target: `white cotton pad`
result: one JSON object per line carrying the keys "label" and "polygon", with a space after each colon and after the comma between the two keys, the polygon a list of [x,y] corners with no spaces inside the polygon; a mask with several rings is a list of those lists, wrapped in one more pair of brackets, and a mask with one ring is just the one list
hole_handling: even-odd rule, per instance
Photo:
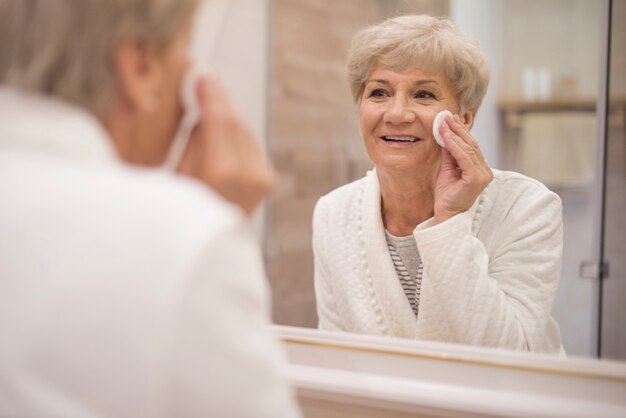
{"label": "white cotton pad", "polygon": [[451,112],[447,110],[443,110],[438,113],[435,118],[433,124],[433,134],[436,141],[439,145],[443,147],[443,139],[440,134],[439,132],[439,128],[444,119],[448,116],[452,116]]}
{"label": "white cotton pad", "polygon": [[186,122],[194,126],[199,120],[199,115],[200,111],[197,99],[197,86],[200,79],[203,75],[203,72],[197,66],[191,66],[186,73],[181,86],[181,99],[184,109]]}
{"label": "white cotton pad", "polygon": [[196,91],[197,84],[203,73],[197,67],[193,66],[187,71],[181,86],[181,99],[184,110],[184,114],[171,145],[163,167],[168,170],[175,171],[179,165],[184,155],[192,130],[199,121],[200,117],[200,110],[197,102]]}

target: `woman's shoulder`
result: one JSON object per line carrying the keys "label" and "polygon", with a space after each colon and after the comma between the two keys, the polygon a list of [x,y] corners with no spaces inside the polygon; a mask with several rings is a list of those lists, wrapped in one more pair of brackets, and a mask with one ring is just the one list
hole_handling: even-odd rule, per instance
{"label": "woman's shoulder", "polygon": [[517,172],[492,169],[494,176],[492,183],[489,187],[498,191],[513,195],[525,194],[529,194],[550,196],[558,199],[558,195],[552,191],[540,181]]}
{"label": "woman's shoulder", "polygon": [[535,179],[513,171],[504,171],[493,169],[494,179],[485,191],[491,203],[494,210],[501,210],[511,214],[520,211],[524,212],[531,211],[542,208],[554,207],[557,212],[561,210],[562,205],[560,197],[539,181]]}
{"label": "woman's shoulder", "polygon": [[243,217],[242,212],[221,197],[207,186],[191,178],[164,170],[120,165],[116,167],[94,167],[88,170],[83,170],[85,181],[77,188],[83,191],[82,195],[84,200],[95,206],[104,201],[116,202],[117,209],[114,213],[102,214],[102,221],[117,225],[123,225],[123,229],[129,233],[148,233],[154,237],[154,245],[161,241],[165,244],[182,245],[180,241],[204,241],[208,238],[221,235],[225,231],[237,226]]}
{"label": "woman's shoulder", "polygon": [[168,218],[174,223],[192,225],[207,224],[208,229],[219,229],[231,226],[239,222],[243,216],[241,211],[236,207],[228,202],[207,186],[192,178],[160,170],[139,174],[135,179],[135,187],[143,193],[143,199],[138,200],[134,203],[140,206],[145,205],[155,205],[159,217]]}
{"label": "woman's shoulder", "polygon": [[364,194],[366,187],[372,185],[372,171],[364,177],[341,186],[333,190],[320,198],[315,206],[312,223],[314,250],[317,256],[324,257],[335,260],[344,257],[348,254],[352,254],[353,250],[361,245],[360,240],[362,239]]}

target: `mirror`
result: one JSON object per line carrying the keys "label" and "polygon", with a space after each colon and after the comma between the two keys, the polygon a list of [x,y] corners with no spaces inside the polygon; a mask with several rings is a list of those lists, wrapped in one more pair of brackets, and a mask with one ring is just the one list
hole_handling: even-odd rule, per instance
{"label": "mirror", "polygon": [[[422,13],[449,17],[468,35],[478,39],[489,60],[491,82],[472,131],[492,168],[517,171],[542,181],[560,196],[563,202],[564,246],[561,279],[552,314],[559,326],[567,354],[596,357],[603,351],[605,357],[626,359],[626,330],[613,324],[625,315],[626,288],[613,286],[617,281],[626,282],[626,273],[615,269],[603,288],[599,258],[610,253],[612,262],[619,263],[623,257],[623,227],[605,224],[607,235],[602,234],[605,120],[609,141],[611,173],[620,173],[606,193],[613,215],[625,208],[624,191],[626,116],[624,109],[626,62],[624,58],[626,31],[626,1],[612,1],[612,43],[610,91],[611,107],[598,102],[606,78],[607,0],[449,0],[370,0],[364,1],[274,0],[271,6],[269,151],[282,180],[268,207],[264,249],[273,296],[274,320],[277,324],[305,327],[317,327],[311,240],[311,224],[314,205],[321,196],[364,175],[372,167],[360,138],[357,109],[352,102],[343,67],[351,38],[359,29],[401,13]],[[609,309],[601,304],[609,287],[614,300]],[[618,335],[603,344],[599,331]],[[606,220],[619,222],[618,215]]]}
{"label": "mirror", "polygon": [[604,120],[604,129],[606,140],[604,152],[605,156],[604,172],[605,188],[602,199],[604,211],[600,259],[606,260],[605,279],[600,284],[601,303],[598,320],[599,334],[597,350],[601,358],[626,360],[626,335],[623,324],[619,319],[624,317],[624,309],[626,301],[626,268],[624,261],[625,236],[626,226],[623,215],[626,204],[624,200],[626,193],[626,132],[623,127],[626,116],[626,51],[626,0],[611,0],[610,5],[610,15],[609,38],[610,52],[607,67],[606,100],[604,104],[607,110],[608,117]]}

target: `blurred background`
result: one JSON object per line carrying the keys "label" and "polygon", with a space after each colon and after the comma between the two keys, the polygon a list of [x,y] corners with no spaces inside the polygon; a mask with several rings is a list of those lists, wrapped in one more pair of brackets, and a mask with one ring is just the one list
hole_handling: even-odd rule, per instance
{"label": "blurred background", "polygon": [[564,249],[562,278],[553,313],[560,327],[568,354],[626,359],[626,269],[624,265],[626,242],[626,132],[626,0],[209,0],[200,30],[218,40],[212,48],[210,64],[221,75],[243,114],[266,145],[280,176],[280,185],[257,220],[272,291],[275,323],[316,328],[311,239],[312,210],[319,197],[341,185],[362,177],[371,167],[358,133],[358,116],[345,79],[344,62],[352,35],[365,26],[402,13],[423,13],[450,17],[466,34],[478,39],[489,60],[491,84],[472,130],[492,168],[518,171],[542,181],[562,197],[564,208]]}

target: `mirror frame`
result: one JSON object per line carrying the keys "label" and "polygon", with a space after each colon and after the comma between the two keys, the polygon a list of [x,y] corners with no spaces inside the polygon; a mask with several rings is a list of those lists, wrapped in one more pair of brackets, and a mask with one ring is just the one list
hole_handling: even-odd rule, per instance
{"label": "mirror frame", "polygon": [[295,327],[273,326],[272,330],[287,352],[289,377],[304,413],[308,418],[322,416],[360,417],[365,416],[405,417],[415,415],[460,417],[487,416],[548,417],[626,416],[626,364],[592,359],[559,357],[426,341],[396,340],[382,337],[328,332]]}

